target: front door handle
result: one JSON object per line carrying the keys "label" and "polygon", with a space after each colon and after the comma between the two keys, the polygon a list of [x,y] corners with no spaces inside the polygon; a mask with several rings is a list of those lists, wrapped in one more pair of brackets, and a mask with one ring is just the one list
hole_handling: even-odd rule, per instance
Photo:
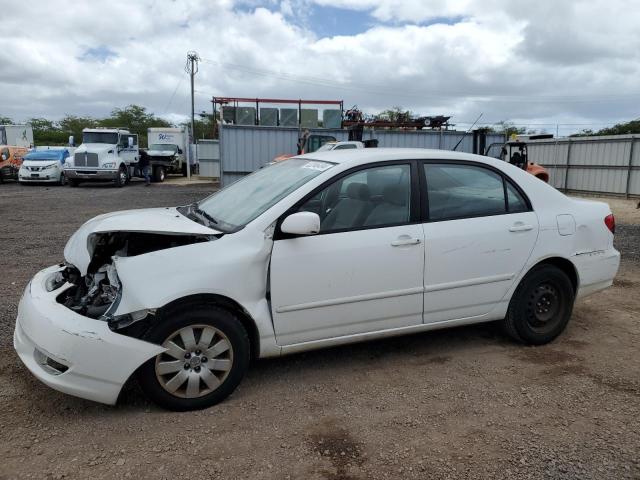
{"label": "front door handle", "polygon": [[531,225],[520,224],[516,224],[512,226],[509,229],[510,232],[516,232],[529,231],[533,229],[533,226]]}
{"label": "front door handle", "polygon": [[418,238],[414,238],[410,237],[407,235],[402,235],[395,240],[391,242],[391,246],[395,247],[400,246],[412,245],[416,245],[421,243],[421,240]]}

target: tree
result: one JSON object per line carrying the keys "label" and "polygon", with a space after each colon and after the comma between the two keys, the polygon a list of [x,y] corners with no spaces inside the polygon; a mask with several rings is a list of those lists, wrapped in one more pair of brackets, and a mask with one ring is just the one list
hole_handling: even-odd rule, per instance
{"label": "tree", "polygon": [[85,128],[91,128],[97,126],[98,122],[94,118],[71,115],[67,114],[63,119],[58,122],[58,127],[67,137],[72,135],[77,146],[82,140],[82,130]]}
{"label": "tree", "polygon": [[0,115],[0,125],[8,125],[13,124],[13,122],[11,118],[4,116]]}
{"label": "tree", "polygon": [[145,107],[134,105],[130,105],[124,108],[116,108],[112,110],[110,117],[98,121],[99,126],[114,128],[124,128],[129,130],[130,132],[138,134],[139,139],[139,143],[142,147],[147,145],[147,129],[151,127],[172,127],[171,123],[157,117],[152,113],[148,113]]}
{"label": "tree", "polygon": [[492,126],[487,128],[487,130],[493,132],[505,135],[508,140],[512,135],[519,135],[529,133],[535,133],[532,131],[527,132],[526,127],[516,127],[512,122],[506,121],[501,121]]}
{"label": "tree", "polygon": [[409,110],[403,110],[403,108],[399,106],[394,106],[392,109],[385,110],[374,116],[374,120],[382,121],[395,122],[408,122],[412,120],[414,116],[413,112]]}
{"label": "tree", "polygon": [[594,135],[611,135],[632,134],[636,134],[640,133],[640,119],[636,119],[631,121],[617,124],[612,127],[604,128],[595,133]]}

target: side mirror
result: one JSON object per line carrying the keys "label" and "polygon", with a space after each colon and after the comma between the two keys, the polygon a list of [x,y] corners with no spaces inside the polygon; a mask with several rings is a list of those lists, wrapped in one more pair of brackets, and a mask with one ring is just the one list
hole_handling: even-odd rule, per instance
{"label": "side mirror", "polygon": [[320,230],[320,218],[316,213],[310,212],[297,212],[286,217],[281,226],[281,232],[296,235],[316,235]]}
{"label": "side mirror", "polygon": [[183,152],[182,149],[178,147],[177,149],[177,153],[180,154],[184,153]]}
{"label": "side mirror", "polygon": [[132,149],[134,145],[134,141],[133,137],[128,137],[128,148],[131,149]]}
{"label": "side mirror", "polygon": [[74,147],[74,137],[72,134],[70,137],[69,135],[68,141],[68,145],[72,147],[73,145]]}

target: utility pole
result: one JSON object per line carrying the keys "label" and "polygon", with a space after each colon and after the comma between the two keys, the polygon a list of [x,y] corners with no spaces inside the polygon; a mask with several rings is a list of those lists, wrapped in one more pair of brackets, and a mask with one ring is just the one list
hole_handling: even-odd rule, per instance
{"label": "utility pole", "polygon": [[[196,150],[195,155],[197,159],[197,143],[195,130],[194,109],[194,77],[198,70],[198,62],[200,59],[198,55],[194,50],[187,53],[187,62],[184,70],[190,75],[191,89],[191,134],[193,137],[194,144],[196,144]],[[190,159],[187,163],[187,176],[190,181],[191,176]]]}

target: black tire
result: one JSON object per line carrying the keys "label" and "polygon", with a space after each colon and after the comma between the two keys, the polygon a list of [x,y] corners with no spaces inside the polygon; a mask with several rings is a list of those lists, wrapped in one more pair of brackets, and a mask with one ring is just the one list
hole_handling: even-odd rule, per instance
{"label": "black tire", "polygon": [[116,177],[113,181],[115,186],[119,188],[123,187],[128,181],[128,175],[125,167],[120,167],[120,168]]}
{"label": "black tire", "polygon": [[156,166],[153,170],[153,181],[159,183],[161,183],[165,181],[166,175],[165,167],[163,166]]}
{"label": "black tire", "polygon": [[503,321],[503,326],[507,334],[518,342],[530,345],[542,345],[550,342],[563,332],[571,316],[575,297],[574,288],[568,276],[562,270],[552,265],[544,264],[534,268],[523,278],[511,299],[506,317]]}
{"label": "black tire", "polygon": [[[246,331],[239,320],[229,311],[214,305],[205,305],[169,312],[163,315],[160,321],[144,335],[144,340],[161,345],[183,328],[193,326],[196,332],[203,326],[210,326],[225,336],[231,347],[226,354],[231,360],[231,366],[226,375],[214,389],[194,398],[184,398],[182,388],[187,386],[185,382],[176,390],[177,394],[170,393],[162,384],[156,369],[157,364],[164,361],[174,361],[176,357],[163,353],[149,360],[138,369],[137,378],[141,388],[149,399],[163,408],[175,411],[185,411],[206,408],[216,404],[223,400],[233,392],[244,376],[248,368],[250,359],[250,342]],[[171,372],[161,380],[170,380],[173,375],[182,372]],[[208,389],[203,380],[199,380],[199,385]],[[194,372],[185,366],[184,369],[189,371],[188,376]],[[206,366],[206,358],[199,365]],[[188,350],[183,343],[180,347]],[[195,341],[200,341],[197,336]]]}
{"label": "black tire", "polygon": [[183,177],[186,177],[187,175],[187,166],[185,162],[183,162],[181,166],[181,173]]}
{"label": "black tire", "polygon": [[59,186],[65,186],[66,184],[66,177],[63,172],[60,175],[60,177],[58,183]]}
{"label": "black tire", "polygon": [[74,179],[68,179],[67,183],[68,183],[69,186],[75,188],[76,186],[77,188],[79,184],[78,180]]}

